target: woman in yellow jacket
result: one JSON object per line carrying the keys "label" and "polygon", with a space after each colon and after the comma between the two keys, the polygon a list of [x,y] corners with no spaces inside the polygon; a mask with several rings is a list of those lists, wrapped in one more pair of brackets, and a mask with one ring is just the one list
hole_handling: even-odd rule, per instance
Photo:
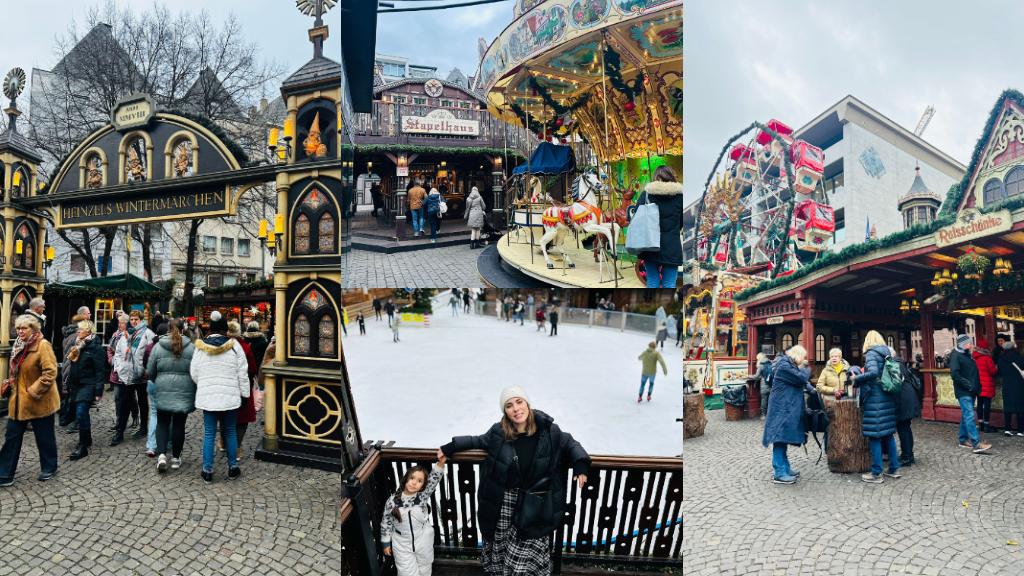
{"label": "woman in yellow jacket", "polygon": [[846,388],[850,367],[849,363],[842,358],[842,351],[838,348],[833,348],[829,353],[829,361],[822,371],[819,377],[816,388],[823,395],[835,395],[837,399],[842,395]]}

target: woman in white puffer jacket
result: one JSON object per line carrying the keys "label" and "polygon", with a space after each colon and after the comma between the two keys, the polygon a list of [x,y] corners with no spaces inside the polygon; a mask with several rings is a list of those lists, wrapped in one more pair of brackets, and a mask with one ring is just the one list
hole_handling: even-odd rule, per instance
{"label": "woman in white puffer jacket", "polygon": [[250,384],[248,376],[248,364],[243,350],[237,341],[227,336],[228,323],[218,311],[211,313],[210,333],[205,339],[194,341],[195,349],[190,367],[190,374],[196,385],[195,407],[203,410],[204,416],[203,469],[200,476],[208,484],[213,482],[214,447],[218,421],[226,433],[228,465],[228,479],[238,478],[241,472],[237,464],[237,451],[238,447],[236,431],[237,409],[247,402],[250,394]]}

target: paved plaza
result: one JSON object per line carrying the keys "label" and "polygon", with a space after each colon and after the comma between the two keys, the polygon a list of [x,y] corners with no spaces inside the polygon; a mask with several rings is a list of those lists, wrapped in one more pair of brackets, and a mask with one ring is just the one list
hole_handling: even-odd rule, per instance
{"label": "paved plaza", "polygon": [[815,466],[820,451],[812,439],[805,456],[803,449],[790,448],[790,462],[802,475],[796,485],[777,485],[772,482],[771,451],[761,446],[763,420],[725,421],[723,410],[707,411],[709,422],[704,436],[684,441],[684,572],[689,575],[904,574],[951,575],[1024,574],[1024,438],[1009,438],[999,434],[983,434],[981,439],[994,445],[990,455],[976,455],[957,446],[957,425],[914,420],[916,465],[900,470],[904,477],[875,485],[861,482],[859,474],[830,474],[824,460]]}
{"label": "paved plaza", "polygon": [[472,250],[466,245],[462,245],[387,254],[354,249],[347,257],[348,287],[399,288],[412,287],[423,288],[464,287],[487,288],[477,271],[477,258],[482,250]]}
{"label": "paved plaza", "polygon": [[[338,575],[341,569],[339,512],[341,475],[257,461],[251,457],[262,437],[262,413],[250,427],[242,446],[241,478],[228,482],[226,458],[221,452],[215,460],[215,483],[206,486],[199,476],[202,465],[202,411],[189,415],[182,468],[157,475],[156,460],[145,455],[145,439],[128,439],[115,447],[108,446],[113,415],[113,396],[108,393],[93,416],[95,445],[87,458],[74,462],[67,460],[78,439],[57,429],[60,468],[54,480],[38,482],[39,464],[33,434],[28,431],[14,486],[0,489],[0,575],[191,575],[195,574]],[[0,418],[0,429],[6,429],[7,418]]]}

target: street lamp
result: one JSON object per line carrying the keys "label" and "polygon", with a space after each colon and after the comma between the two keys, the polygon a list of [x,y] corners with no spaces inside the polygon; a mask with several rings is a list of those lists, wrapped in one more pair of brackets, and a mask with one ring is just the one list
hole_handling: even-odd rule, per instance
{"label": "street lamp", "polygon": [[278,213],[275,217],[273,235],[268,235],[268,220],[261,220],[258,236],[262,247],[267,249],[273,257],[275,256],[277,248],[283,241],[284,231],[284,216]]}
{"label": "street lamp", "polygon": [[48,269],[53,264],[54,256],[54,247],[50,246],[46,246],[44,249],[44,255],[42,263],[44,270]]}
{"label": "street lamp", "polygon": [[270,132],[270,136],[268,146],[271,154],[276,158],[278,163],[282,164],[286,164],[291,152],[291,144],[294,134],[293,120],[286,119],[284,125],[284,134],[281,140],[285,141],[281,145],[278,140],[278,128],[273,128]]}

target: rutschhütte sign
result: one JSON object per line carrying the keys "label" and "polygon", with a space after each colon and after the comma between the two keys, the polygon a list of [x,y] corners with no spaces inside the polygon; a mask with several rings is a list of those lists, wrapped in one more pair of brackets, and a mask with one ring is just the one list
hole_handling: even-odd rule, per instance
{"label": "rutschh\u00fctte sign", "polygon": [[401,129],[403,133],[440,134],[447,135],[475,136],[479,135],[479,122],[475,120],[464,120],[458,119],[450,112],[446,110],[434,110],[426,116],[402,116]]}
{"label": "rutschh\u00fctte sign", "polygon": [[1009,209],[983,214],[973,208],[968,208],[958,214],[955,223],[938,230],[934,233],[935,242],[938,247],[944,247],[1011,230],[1013,224]]}

